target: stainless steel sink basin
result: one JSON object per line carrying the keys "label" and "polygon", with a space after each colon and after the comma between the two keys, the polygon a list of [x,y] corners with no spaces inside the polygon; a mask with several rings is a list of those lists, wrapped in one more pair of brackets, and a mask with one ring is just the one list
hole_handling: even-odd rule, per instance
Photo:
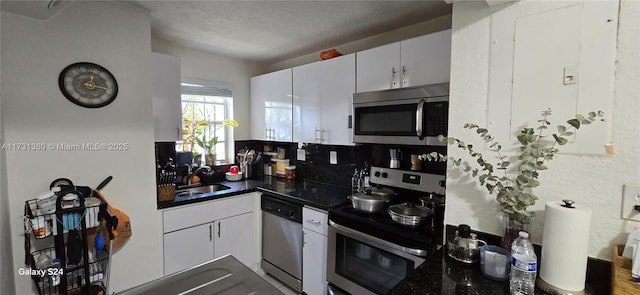
{"label": "stainless steel sink basin", "polygon": [[186,188],[176,190],[176,196],[190,196],[220,191],[226,190],[230,189],[230,187],[218,184],[215,184],[211,185],[202,186]]}

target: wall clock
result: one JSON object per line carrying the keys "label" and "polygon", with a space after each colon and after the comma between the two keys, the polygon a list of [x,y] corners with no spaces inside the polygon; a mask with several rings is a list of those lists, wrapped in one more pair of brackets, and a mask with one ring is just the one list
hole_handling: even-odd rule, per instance
{"label": "wall clock", "polygon": [[105,106],[114,101],[118,92],[118,86],[115,77],[106,69],[99,65],[87,62],[78,62],[70,65],[63,69],[59,76],[59,86],[62,93],[66,98],[75,104],[83,107],[92,108],[97,108]]}

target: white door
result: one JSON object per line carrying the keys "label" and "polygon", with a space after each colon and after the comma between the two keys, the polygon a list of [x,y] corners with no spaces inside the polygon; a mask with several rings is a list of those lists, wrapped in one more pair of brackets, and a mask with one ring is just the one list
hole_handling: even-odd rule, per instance
{"label": "white door", "polygon": [[446,30],[406,40],[401,42],[401,66],[400,71],[401,87],[405,87],[450,82],[451,40],[451,30]]}
{"label": "white door", "polygon": [[320,115],[322,111],[320,103],[321,99],[320,86],[321,88],[322,67],[324,62],[317,62],[293,68],[293,142],[322,143],[320,140],[320,133],[315,130],[321,129]]}
{"label": "white door", "polygon": [[355,54],[348,55],[339,57],[328,60],[322,61],[321,94],[321,132],[322,143],[337,145],[353,145],[353,129],[349,129],[350,117],[352,110],[352,101],[356,83]]}
{"label": "white door", "polygon": [[214,259],[213,238],[213,222],[204,224],[164,234],[164,274],[167,275]]}
{"label": "white door", "polygon": [[398,42],[358,52],[357,53],[357,92],[363,92],[395,88],[399,88],[400,48],[400,42]]}
{"label": "white door", "polygon": [[251,78],[251,113],[252,139],[261,140],[292,141],[292,69],[286,69],[280,71],[274,72]]}
{"label": "white door", "polygon": [[152,53],[153,97],[153,113],[154,121],[155,141],[180,141],[182,131],[181,124],[182,113],[181,102],[181,82],[180,61],[177,57],[156,53]]}
{"label": "white door", "polygon": [[255,244],[254,219],[254,214],[252,212],[230,217],[214,222],[214,257],[217,258],[225,255],[230,254],[236,258],[251,269],[255,268],[256,261]]}
{"label": "white door", "polygon": [[326,236],[303,227],[303,291],[309,294],[327,294],[327,284],[326,280],[327,264],[327,236]]}

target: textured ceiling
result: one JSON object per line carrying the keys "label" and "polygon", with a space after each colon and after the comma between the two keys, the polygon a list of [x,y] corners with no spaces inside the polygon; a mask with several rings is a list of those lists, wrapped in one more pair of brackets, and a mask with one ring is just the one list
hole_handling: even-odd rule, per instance
{"label": "textured ceiling", "polygon": [[244,59],[266,62],[273,62],[322,50],[338,45],[417,23],[451,13],[451,7],[442,0],[421,1],[132,1],[151,11],[152,27],[152,35],[184,46]]}

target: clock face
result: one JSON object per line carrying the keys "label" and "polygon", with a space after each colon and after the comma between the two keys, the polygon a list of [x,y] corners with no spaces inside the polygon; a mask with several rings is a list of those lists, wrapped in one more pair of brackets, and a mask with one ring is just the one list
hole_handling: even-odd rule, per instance
{"label": "clock face", "polygon": [[118,90],[118,86],[114,76],[107,70],[103,67],[96,64],[85,62],[81,62],[72,64],[63,69],[59,77],[59,87],[64,96],[72,102],[80,106],[90,108],[97,108],[105,106],[109,104],[115,100]]}

